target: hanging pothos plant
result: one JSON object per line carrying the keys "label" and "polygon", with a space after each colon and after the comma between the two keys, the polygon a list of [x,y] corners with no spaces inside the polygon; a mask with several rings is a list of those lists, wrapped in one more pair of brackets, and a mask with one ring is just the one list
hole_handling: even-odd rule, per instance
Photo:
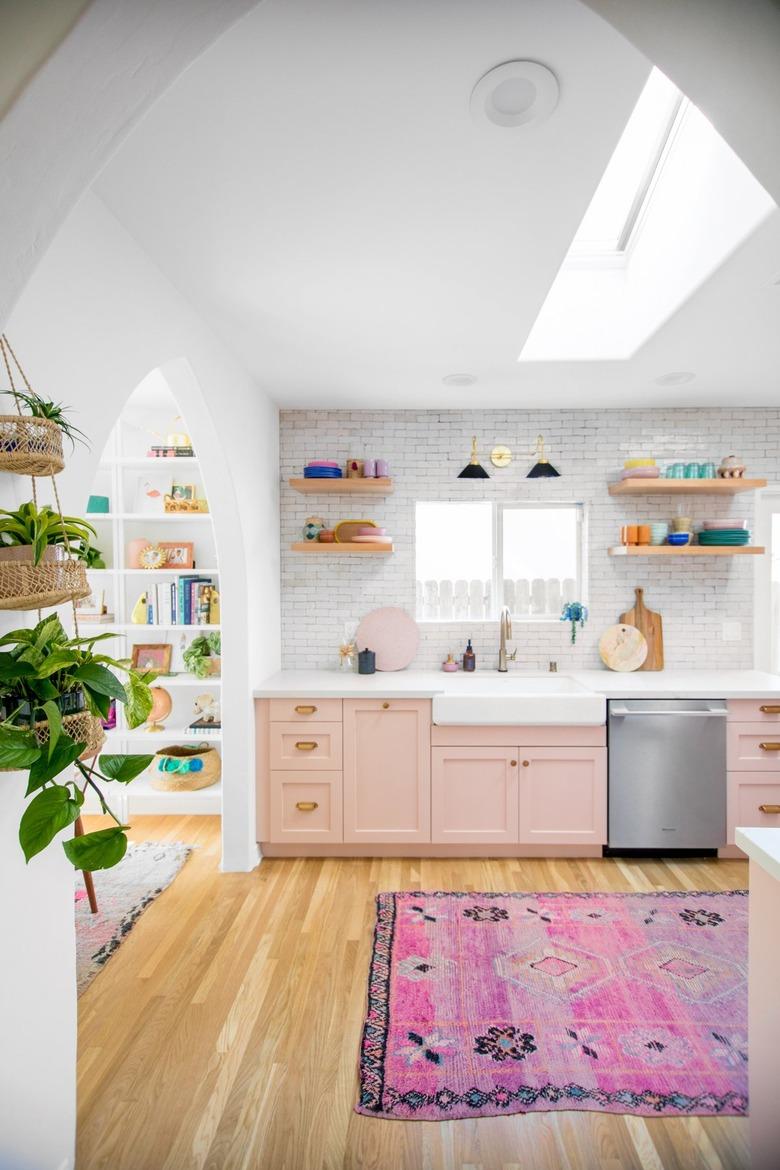
{"label": "hanging pothos plant", "polygon": [[562,614],[559,620],[569,622],[571,626],[571,642],[573,646],[576,642],[577,624],[583,629],[588,617],[588,608],[578,601],[567,602],[563,607]]}
{"label": "hanging pothos plant", "polygon": [[[129,728],[144,723],[153,705],[149,685],[155,674],[138,674],[126,662],[95,652],[96,643],[114,635],[107,633],[69,639],[56,613],[39,622],[34,628],[13,630],[0,638],[0,769],[25,771],[28,775],[26,796],[31,798],[21,818],[19,839],[27,861],[47,847],[56,836],[79,817],[88,788],[96,792],[102,811],[114,820],[114,826],[63,841],[63,849],[74,866],[85,871],[108,868],[120,861],[128,847],[125,827],[106,801],[101,785],[105,782],[127,784],[141,774],[153,761],[153,755],[101,755],[97,766],[80,758],[88,745],[69,736],[67,711],[85,709],[96,718],[107,718],[111,699],[124,703]],[[45,743],[39,737],[42,726],[49,732]],[[117,670],[127,675],[124,684],[116,675]]]}

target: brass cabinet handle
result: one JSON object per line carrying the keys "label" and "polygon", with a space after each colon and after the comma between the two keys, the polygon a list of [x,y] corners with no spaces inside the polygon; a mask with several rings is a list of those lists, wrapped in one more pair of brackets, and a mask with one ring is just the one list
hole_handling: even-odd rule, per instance
{"label": "brass cabinet handle", "polygon": [[295,745],[296,749],[302,751],[313,751],[319,744],[315,741],[298,741]]}
{"label": "brass cabinet handle", "polygon": [[525,767],[529,767],[530,761],[526,760],[522,760],[522,766]]}
{"label": "brass cabinet handle", "polygon": [[310,812],[314,811],[319,807],[318,802],[312,801],[301,801],[296,803],[296,808],[303,812]]}
{"label": "brass cabinet handle", "polygon": [[314,705],[296,705],[295,708],[296,713],[304,715],[310,715],[315,713],[319,709]]}
{"label": "brass cabinet handle", "polygon": [[760,706],[759,710],[764,713],[771,714],[780,714],[780,705],[765,704]]}
{"label": "brass cabinet handle", "polygon": [[760,804],[758,807],[760,812],[767,814],[771,814],[775,815],[780,814],[780,804]]}
{"label": "brass cabinet handle", "polygon": [[761,750],[771,752],[776,752],[780,751],[780,742],[760,742],[759,746]]}
{"label": "brass cabinet handle", "polygon": [[516,767],[518,762],[518,761],[513,759],[513,760],[510,761],[510,763],[512,767]]}
{"label": "brass cabinet handle", "polygon": [[385,709],[389,709],[391,703],[387,702],[383,702],[382,705],[382,709],[387,710]]}

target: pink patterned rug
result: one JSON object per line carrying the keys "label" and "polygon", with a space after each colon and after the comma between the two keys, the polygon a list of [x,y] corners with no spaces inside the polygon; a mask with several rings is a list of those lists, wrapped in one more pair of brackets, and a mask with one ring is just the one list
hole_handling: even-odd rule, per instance
{"label": "pink patterned rug", "polygon": [[405,892],[380,894],[369,981],[368,1013],[361,1041],[359,1113],[388,1118],[435,1120],[548,1110],[580,1110],[643,1115],[745,1115],[747,1111],[747,890],[717,893],[679,891],[642,894]]}

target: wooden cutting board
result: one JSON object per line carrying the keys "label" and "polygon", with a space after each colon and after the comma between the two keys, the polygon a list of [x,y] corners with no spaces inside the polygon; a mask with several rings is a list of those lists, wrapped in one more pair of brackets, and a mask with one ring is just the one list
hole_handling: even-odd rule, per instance
{"label": "wooden cutting board", "polygon": [[643,588],[635,587],[636,598],[634,607],[619,616],[619,623],[635,626],[644,636],[648,646],[648,651],[646,659],[639,669],[645,671],[656,671],[664,669],[663,636],[661,615],[647,608],[644,603]]}

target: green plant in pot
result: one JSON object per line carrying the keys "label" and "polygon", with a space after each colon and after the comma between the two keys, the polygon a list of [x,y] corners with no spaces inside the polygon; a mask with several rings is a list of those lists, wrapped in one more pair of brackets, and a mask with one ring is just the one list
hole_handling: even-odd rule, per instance
{"label": "green plant in pot", "polygon": [[198,635],[184,651],[183,656],[184,664],[187,670],[198,678],[202,679],[214,674],[218,674],[220,666],[219,659],[221,652],[221,632],[215,631],[208,634]]}
{"label": "green plant in pot", "polygon": [[[0,637],[0,769],[28,771],[27,796],[31,798],[21,819],[19,839],[27,861],[47,846],[61,830],[74,822],[79,815],[88,787],[96,791],[102,811],[113,819],[115,825],[63,842],[64,851],[76,867],[89,870],[109,867],[120,861],[127,848],[126,826],[114,814],[105,799],[100,783],[129,783],[151,764],[153,755],[101,755],[98,767],[79,758],[87,746],[68,735],[67,716],[82,708],[105,720],[112,699],[124,704],[128,725],[135,728],[145,721],[153,704],[149,686],[154,674],[139,675],[126,662],[95,651],[96,644],[112,634],[70,638],[55,613],[31,629],[18,629]],[[33,728],[45,721],[49,737],[42,743]],[[124,684],[117,676],[117,670],[127,674]],[[61,774],[75,770],[65,781]]]}
{"label": "green plant in pot", "polygon": [[26,393],[19,390],[12,391],[4,389],[3,393],[12,394],[18,402],[24,403],[33,417],[42,418],[54,423],[71,443],[71,447],[75,447],[76,440],[88,448],[89,444],[87,436],[68,419],[67,412],[69,408],[60,403],[56,403],[44,399],[34,392]]}
{"label": "green plant in pot", "polygon": [[[0,508],[0,559],[9,559],[11,549],[31,549],[33,564],[38,565],[45,559],[55,559],[59,554],[58,550],[64,550],[76,559],[88,561],[92,550],[91,539],[97,535],[93,526],[83,519],[62,515],[45,504],[39,509],[33,501],[21,505],[15,512]],[[54,550],[51,554],[47,554],[48,549]]]}

